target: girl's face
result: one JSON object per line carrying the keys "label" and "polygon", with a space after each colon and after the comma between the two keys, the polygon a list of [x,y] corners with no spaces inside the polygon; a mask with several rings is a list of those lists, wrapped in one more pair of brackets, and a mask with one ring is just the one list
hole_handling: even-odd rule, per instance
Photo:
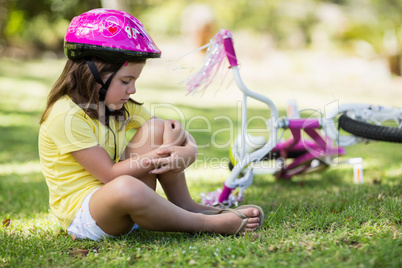
{"label": "girl's face", "polygon": [[135,83],[139,77],[144,67],[145,63],[134,63],[130,62],[123,65],[117,72],[111,82],[106,94],[105,103],[109,108],[113,110],[120,110],[130,97],[130,95],[136,93]]}

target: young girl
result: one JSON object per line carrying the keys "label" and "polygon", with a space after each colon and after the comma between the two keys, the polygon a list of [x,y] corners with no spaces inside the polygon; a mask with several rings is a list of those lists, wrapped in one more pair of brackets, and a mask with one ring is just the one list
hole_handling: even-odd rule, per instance
{"label": "young girl", "polygon": [[[239,207],[235,210],[206,207],[193,201],[188,190],[183,170],[195,160],[197,151],[194,139],[178,121],[164,120],[154,117],[140,104],[129,97],[136,92],[135,83],[139,78],[147,58],[159,58],[161,53],[140,22],[129,14],[118,10],[96,9],[82,14],[72,20],[65,36],[65,53],[68,58],[65,68],[49,94],[46,108],[40,122],[39,147],[41,165],[49,190],[49,200],[51,209],[65,230],[77,238],[87,238],[95,240],[129,233],[138,226],[150,230],[160,231],[209,232],[223,234],[235,234],[255,230],[262,225],[264,217],[261,207],[251,205]],[[133,128],[138,130],[125,149],[126,131]],[[161,185],[168,200],[155,193],[157,180]]]}

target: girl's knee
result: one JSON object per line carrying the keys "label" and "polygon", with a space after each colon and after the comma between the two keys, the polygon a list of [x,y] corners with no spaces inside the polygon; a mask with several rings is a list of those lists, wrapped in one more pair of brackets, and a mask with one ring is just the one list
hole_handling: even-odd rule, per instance
{"label": "girl's knee", "polygon": [[108,184],[111,184],[109,190],[114,193],[115,201],[118,204],[125,204],[129,205],[134,204],[141,205],[142,202],[147,202],[148,197],[150,188],[144,183],[138,179],[134,177],[128,175],[124,175],[114,179],[114,180]]}
{"label": "girl's knee", "polygon": [[148,134],[148,135],[151,139],[151,140],[155,145],[160,146],[163,142],[164,124],[164,120],[158,119],[152,119],[147,122],[146,127]]}
{"label": "girl's knee", "polygon": [[138,148],[139,148],[146,145],[152,148],[155,148],[160,146],[163,142],[164,125],[164,121],[160,119],[151,119],[141,126],[136,133],[130,143],[136,144],[134,145]]}

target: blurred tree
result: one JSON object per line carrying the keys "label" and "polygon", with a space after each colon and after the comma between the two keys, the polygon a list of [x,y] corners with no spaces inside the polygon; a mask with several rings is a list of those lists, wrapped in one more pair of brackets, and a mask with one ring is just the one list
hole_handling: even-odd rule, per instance
{"label": "blurred tree", "polygon": [[217,28],[226,28],[232,30],[245,30],[255,32],[261,34],[270,34],[279,46],[303,47],[311,41],[311,29],[316,21],[314,13],[315,0],[289,0],[285,1],[277,0],[255,0],[251,1],[247,0],[220,1],[212,0],[197,1],[181,0],[166,0],[162,2],[159,0],[147,0],[152,4],[143,14],[148,25],[169,34],[180,34],[181,27],[177,27],[182,23],[187,23],[180,20],[180,14],[190,5],[210,6],[215,16],[214,20]]}
{"label": "blurred tree", "polygon": [[383,50],[388,58],[389,65],[391,73],[401,76],[402,74],[402,31],[402,0],[371,0],[374,2],[374,6],[379,18],[380,26],[384,31],[383,38]]}
{"label": "blurred tree", "polygon": [[28,0],[0,0],[0,55],[7,54],[19,47],[20,54],[27,56],[27,53],[37,54],[35,53],[42,50],[59,50],[62,48],[61,44],[67,26],[72,17],[89,9],[100,7],[100,0],[88,0],[84,1],[76,0],[71,0],[67,1],[61,0],[38,0],[34,1]]}
{"label": "blurred tree", "polygon": [[346,5],[349,9],[349,16],[350,21],[348,29],[345,32],[343,37],[345,41],[355,43],[362,40],[371,46],[373,51],[378,55],[388,58],[390,71],[396,75],[402,75],[401,61],[402,55],[402,0],[349,0]]}
{"label": "blurred tree", "polygon": [[[194,44],[195,48],[201,47],[209,42],[216,32],[214,25],[215,21],[213,9],[208,5],[194,4],[186,7],[183,11],[181,15],[181,30],[184,35]],[[203,51],[203,54],[206,50],[206,47]]]}
{"label": "blurred tree", "polygon": [[402,0],[250,0],[236,0],[226,1],[204,0],[59,0],[0,0],[0,55],[4,54],[5,48],[15,46],[23,48],[33,44],[39,50],[51,49],[52,50],[61,49],[61,43],[67,26],[72,17],[88,10],[102,6],[123,9],[140,18],[151,32],[159,32],[170,36],[182,34],[182,12],[191,4],[198,4],[209,5],[213,11],[216,28],[226,28],[234,31],[239,30],[253,31],[259,34],[269,35],[278,47],[300,48],[323,41],[323,35],[327,43],[348,44],[363,40],[379,54],[388,55],[398,61],[402,45]]}

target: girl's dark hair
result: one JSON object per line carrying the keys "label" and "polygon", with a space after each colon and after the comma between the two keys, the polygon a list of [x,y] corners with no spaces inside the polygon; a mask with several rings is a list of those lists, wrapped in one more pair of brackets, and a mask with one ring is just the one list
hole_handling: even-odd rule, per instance
{"label": "girl's dark hair", "polygon": [[[99,103],[99,91],[100,85],[95,80],[89,68],[86,63],[85,59],[79,60],[74,60],[68,59],[60,76],[53,86],[48,96],[46,108],[40,120],[40,125],[44,122],[48,116],[55,102],[65,95],[69,96],[73,101],[75,103],[81,107],[90,118],[99,119],[99,111],[100,105],[105,105]],[[116,70],[118,64],[114,63],[110,63],[94,57],[92,59],[96,66],[101,77],[111,74]],[[113,111],[111,114],[117,117],[126,119],[129,115],[127,110],[124,105],[120,110]],[[139,59],[129,62],[141,63],[145,63],[146,59]],[[143,104],[130,99],[128,100],[140,105]]]}

